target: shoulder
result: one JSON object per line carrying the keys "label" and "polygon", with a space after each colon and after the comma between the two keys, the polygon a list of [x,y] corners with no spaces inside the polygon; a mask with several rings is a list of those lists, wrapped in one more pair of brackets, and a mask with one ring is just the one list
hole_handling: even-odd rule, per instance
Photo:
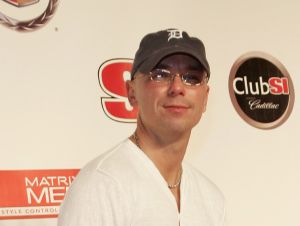
{"label": "shoulder", "polygon": [[99,183],[103,184],[107,183],[114,184],[118,183],[124,177],[134,173],[135,165],[138,164],[137,157],[135,154],[135,149],[134,145],[129,142],[128,138],[111,149],[105,152],[89,162],[81,169],[79,173],[74,180],[73,184],[82,183]]}
{"label": "shoulder", "polygon": [[[121,176],[121,172],[127,172],[122,167],[127,160],[123,157],[127,155],[124,148],[127,144],[123,142],[115,147],[91,161],[83,167],[72,183],[66,195],[60,211],[59,224],[60,226],[71,225],[95,225],[95,222],[106,222],[106,225],[112,225],[114,221],[121,221],[120,225],[127,225],[130,218],[131,197],[127,195],[123,185],[120,181]],[[118,216],[115,220],[110,217],[113,213],[117,213]]]}
{"label": "shoulder", "polygon": [[66,199],[83,199],[87,200],[95,198],[94,194],[97,194],[96,197],[103,197],[107,192],[111,198],[114,194],[125,196],[127,200],[132,201],[134,198],[134,193],[132,193],[133,188],[137,187],[144,175],[142,168],[143,164],[139,150],[128,138],[111,149],[87,163],[80,171],[71,185],[66,195]]}

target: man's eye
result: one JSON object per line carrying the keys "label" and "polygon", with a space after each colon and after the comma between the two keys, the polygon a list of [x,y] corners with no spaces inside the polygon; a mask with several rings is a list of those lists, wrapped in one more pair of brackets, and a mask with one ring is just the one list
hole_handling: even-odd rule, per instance
{"label": "man's eye", "polygon": [[184,77],[185,82],[190,83],[188,84],[193,84],[193,85],[201,83],[201,79],[199,75],[195,74],[186,74]]}
{"label": "man's eye", "polygon": [[151,76],[153,80],[165,80],[169,79],[170,75],[170,72],[166,70],[159,69],[158,71],[158,69],[153,71],[152,70]]}

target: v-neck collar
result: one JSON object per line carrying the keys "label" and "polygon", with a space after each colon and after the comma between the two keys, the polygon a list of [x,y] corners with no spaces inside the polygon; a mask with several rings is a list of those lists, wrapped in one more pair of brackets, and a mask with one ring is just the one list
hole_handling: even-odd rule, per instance
{"label": "v-neck collar", "polygon": [[168,185],[164,178],[161,174],[160,172],[151,159],[139,148],[129,139],[128,138],[127,143],[129,147],[133,152],[136,155],[142,160],[145,164],[144,164],[149,172],[153,177],[162,190],[166,195],[176,210],[179,216],[182,211],[184,202],[184,195],[183,197],[185,186],[185,167],[183,163],[182,166],[182,171],[180,187],[180,212],[178,210],[176,199],[168,187]]}

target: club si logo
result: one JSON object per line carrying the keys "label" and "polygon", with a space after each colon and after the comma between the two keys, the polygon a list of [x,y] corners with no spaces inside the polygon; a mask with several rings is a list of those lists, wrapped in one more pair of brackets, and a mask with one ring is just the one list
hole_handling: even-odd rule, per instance
{"label": "club si logo", "polygon": [[130,73],[132,66],[132,60],[130,59],[118,58],[120,59],[113,59],[105,61],[99,68],[98,73],[98,78],[101,89],[109,96],[101,97],[101,103],[104,113],[111,119],[115,121],[122,122],[136,122],[137,113],[137,109],[132,107],[129,102],[127,97],[126,84],[126,80],[130,80]]}
{"label": "club si logo", "polygon": [[284,66],[276,59],[268,54],[260,52],[249,52],[237,59],[230,72],[229,83],[229,87],[230,97],[235,109],[241,117],[241,118],[254,127],[262,129],[270,129],[278,127],[286,121],[291,113],[293,108],[295,98],[293,84],[290,75]]}
{"label": "club si logo", "polygon": [[[53,16],[56,10],[58,4],[58,0],[49,0],[47,7],[44,12],[40,15],[30,20],[22,21],[20,21],[12,17],[11,15],[9,16],[0,11],[0,24],[1,24],[9,28],[14,30],[23,32],[26,31],[33,31],[44,26]],[[12,7],[14,6],[19,8],[23,7],[26,7],[40,3],[39,2],[39,0],[0,0],[0,1],[11,4],[11,8]]]}

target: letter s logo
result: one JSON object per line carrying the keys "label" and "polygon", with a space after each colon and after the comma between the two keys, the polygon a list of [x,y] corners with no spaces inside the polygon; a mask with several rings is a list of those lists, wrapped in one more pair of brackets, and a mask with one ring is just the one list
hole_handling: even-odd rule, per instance
{"label": "letter s logo", "polygon": [[137,109],[132,107],[129,102],[127,98],[126,84],[126,80],[130,80],[130,73],[132,65],[132,59],[112,59],[103,63],[99,68],[98,75],[99,82],[101,89],[110,97],[101,97],[101,101],[102,107],[106,115],[111,119],[120,122],[136,122],[137,113]]}

